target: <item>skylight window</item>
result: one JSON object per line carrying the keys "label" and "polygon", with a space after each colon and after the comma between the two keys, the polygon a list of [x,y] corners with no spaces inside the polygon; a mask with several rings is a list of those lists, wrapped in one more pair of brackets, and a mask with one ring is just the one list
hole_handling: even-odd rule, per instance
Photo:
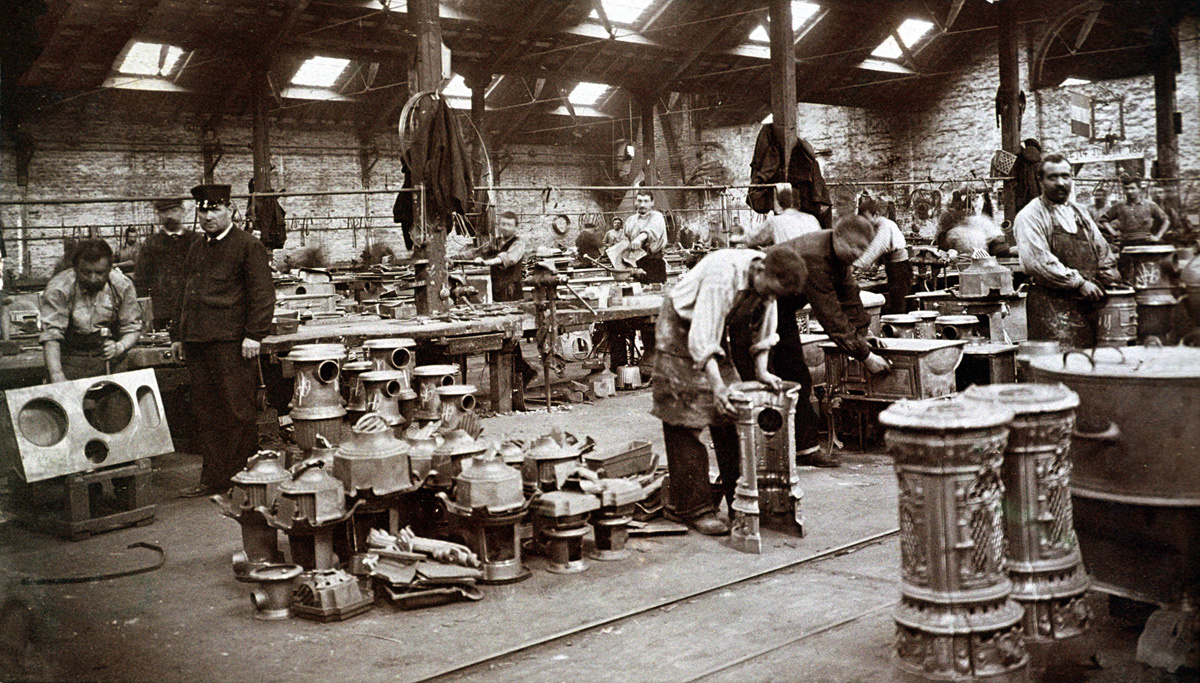
{"label": "skylight window", "polygon": [[1082,79],[1073,77],[1069,77],[1061,83],[1059,87],[1076,86],[1086,85],[1091,83],[1091,81],[1086,79]]}
{"label": "skylight window", "polygon": [[[929,31],[934,26],[931,22],[915,19],[907,19],[900,26],[896,32],[903,42],[905,48],[912,49]],[[889,36],[872,52],[871,56],[884,59],[897,60],[904,54],[901,48],[897,43],[894,36]]]}
{"label": "skylight window", "polygon": [[585,106],[594,106],[608,90],[609,86],[605,84],[581,82],[574,88],[568,96],[568,100],[572,105]]}
{"label": "skylight window", "polygon": [[[793,31],[797,31],[809,21],[820,10],[820,6],[816,4],[799,0],[792,1],[792,25]],[[770,41],[766,24],[762,24],[755,28],[749,36],[749,40],[753,42],[764,43],[769,43]]]}
{"label": "skylight window", "polygon": [[117,70],[120,74],[145,76],[166,77],[173,71],[183,54],[183,50],[178,47],[155,43],[136,42],[130,48]]}
{"label": "skylight window", "polygon": [[291,84],[296,86],[320,88],[332,88],[349,64],[350,60],[346,59],[323,57],[318,56],[309,59],[303,63],[291,80]]}
{"label": "skylight window", "polygon": [[[616,24],[630,25],[635,24],[638,20],[656,0],[603,0],[602,4],[606,15],[610,22]],[[592,19],[599,21],[599,13],[594,8],[588,16]]]}

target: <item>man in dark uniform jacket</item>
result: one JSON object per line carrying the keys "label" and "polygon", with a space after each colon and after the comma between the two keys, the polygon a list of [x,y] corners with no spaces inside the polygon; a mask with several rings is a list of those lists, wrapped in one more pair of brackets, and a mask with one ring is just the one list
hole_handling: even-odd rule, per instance
{"label": "man in dark uniform jacket", "polygon": [[158,222],[162,229],[150,236],[143,244],[136,261],[136,282],[138,293],[151,297],[154,316],[153,325],[155,329],[168,330],[178,318],[184,287],[184,271],[186,258],[192,246],[203,238],[197,233],[186,229],[183,223],[183,203],[177,199],[167,199],[154,202]]}
{"label": "man in dark uniform jacket", "polygon": [[181,494],[189,498],[223,491],[230,486],[230,480],[257,450],[256,390],[259,383],[258,357],[261,340],[269,333],[275,298],[267,249],[257,239],[232,224],[229,185],[201,185],[192,189],[205,238],[191,247],[184,269],[184,290],[179,319],[172,328],[173,350],[187,363],[191,380],[191,401],[194,408],[203,466],[200,485]]}

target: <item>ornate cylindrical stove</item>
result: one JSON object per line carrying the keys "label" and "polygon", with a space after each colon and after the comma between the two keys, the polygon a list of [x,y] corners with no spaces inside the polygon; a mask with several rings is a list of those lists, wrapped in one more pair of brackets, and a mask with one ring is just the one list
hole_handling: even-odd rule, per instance
{"label": "ornate cylindrical stove", "polygon": [[1172,330],[1177,303],[1173,299],[1138,303],[1136,308],[1137,324],[1137,336],[1138,344],[1144,345],[1150,343],[1152,338],[1161,342],[1166,339]]}
{"label": "ornate cylindrical stove", "polygon": [[1022,631],[1022,607],[1010,598],[1012,585],[1004,569],[1004,530],[1001,512],[1003,489],[1001,465],[1013,411],[959,398],[898,402],[881,413],[880,422],[887,427],[886,442],[894,461],[899,487],[899,510],[902,574],[901,601],[894,614],[897,627],[895,645],[898,678],[907,681],[1027,681],[1028,657]]}
{"label": "ornate cylindrical stove", "polygon": [[908,314],[888,314],[880,316],[882,336],[892,338],[917,338],[917,326],[919,322],[918,318]]}
{"label": "ornate cylindrical stove", "polygon": [[522,474],[527,494],[536,491],[548,492],[558,490],[570,475],[583,465],[582,455],[578,449],[567,448],[561,445],[551,436],[544,435],[533,442],[525,453]]}
{"label": "ornate cylindrical stove", "polygon": [[1015,359],[1016,367],[1016,377],[1018,382],[1029,382],[1034,381],[1030,367],[1033,360],[1041,356],[1057,356],[1063,351],[1058,341],[1034,340],[1019,342]]}
{"label": "ornate cylindrical stove", "polygon": [[1100,347],[1115,346],[1128,346],[1136,341],[1138,334],[1138,309],[1135,299],[1135,291],[1130,288],[1108,288],[1104,306],[1099,310],[1096,345]]}
{"label": "ornate cylindrical stove", "polygon": [[452,527],[462,536],[466,544],[482,561],[483,584],[501,584],[517,582],[529,578],[530,572],[522,566],[520,538],[518,528],[530,502],[523,496],[520,472],[504,463],[502,457],[495,448],[472,457],[455,480],[453,501],[443,492],[438,493],[453,521]]}
{"label": "ornate cylindrical stove", "polygon": [[378,414],[393,430],[397,430],[405,424],[405,419],[402,415],[399,404],[399,398],[403,393],[402,373],[394,370],[375,370],[362,373],[358,376],[358,381],[362,384],[367,412]]}
{"label": "ornate cylindrical stove", "polygon": [[442,433],[447,433],[459,429],[463,430],[476,439],[482,430],[476,411],[476,401],[475,394],[478,390],[476,386],[468,384],[451,384],[437,387],[435,391],[440,407],[440,424],[438,431]]}
{"label": "ornate cylindrical stove", "polygon": [[449,489],[454,483],[455,478],[463,471],[464,462],[486,450],[486,445],[473,439],[465,432],[461,430],[455,430],[444,435],[443,441],[434,451],[432,455],[432,469],[427,482],[430,487],[442,489]]}
{"label": "ornate cylindrical stove", "polygon": [[289,618],[290,614],[289,610],[295,588],[296,579],[303,572],[303,568],[294,564],[269,564],[252,570],[246,580],[258,584],[251,594],[251,601],[255,611],[254,618],[260,620],[281,620]]}
{"label": "ornate cylindrical stove", "polygon": [[365,341],[362,346],[376,370],[393,370],[401,372],[404,376],[401,381],[403,385],[402,400],[410,400],[416,398],[413,388],[413,370],[416,366],[416,343],[413,339],[405,338],[393,338],[391,339],[374,339]]}
{"label": "ornate cylindrical stove", "polygon": [[229,499],[214,495],[213,500],[221,509],[222,513],[238,522],[241,528],[243,549],[233,555],[232,562],[235,578],[240,581],[250,581],[250,573],[255,569],[280,562],[282,558],[278,544],[278,530],[271,527],[259,509],[269,510],[274,507],[281,484],[291,480],[291,476],[281,465],[282,454],[270,451],[262,451],[250,458],[245,469],[231,477],[233,485]]}
{"label": "ornate cylindrical stove", "polygon": [[436,420],[441,418],[441,411],[439,399],[436,389],[441,386],[447,386],[455,383],[459,366],[451,364],[437,364],[431,365],[417,366],[413,371],[413,379],[417,396],[417,403],[414,415],[417,420]]}
{"label": "ornate cylindrical stove", "polygon": [[1071,458],[1069,450],[1079,396],[1061,384],[1001,384],[969,387],[963,395],[968,399],[1011,409],[1013,413],[1002,472],[1005,489],[1004,499],[1007,570],[1013,583],[1012,597],[1024,607],[1024,633],[1028,642],[1051,642],[1081,635],[1090,627],[1091,611],[1084,597],[1090,583],[1084,568],[1074,527],[1070,489]]}
{"label": "ornate cylindrical stove", "polygon": [[759,532],[760,514],[785,515],[797,525],[802,536],[804,532],[804,521],[800,506],[803,496],[795,461],[796,447],[794,429],[795,414],[799,385],[793,382],[785,382],[780,392],[773,392],[760,382],[739,382],[731,385],[731,400],[737,410],[736,427],[739,439],[741,474],[735,489],[731,544],[742,552],[761,553],[761,538]]}
{"label": "ornate cylindrical stove", "polygon": [[628,525],[632,521],[637,503],[645,499],[647,491],[636,482],[625,479],[600,479],[597,483],[600,488],[600,508],[592,514],[590,521],[593,529],[594,547],[588,554],[590,558],[600,561],[616,561],[626,559],[631,555],[626,546],[628,539]]}
{"label": "ornate cylindrical stove", "polygon": [[938,311],[920,310],[908,312],[908,315],[917,319],[915,337],[921,339],[937,339],[937,333],[935,325],[936,319],[942,315]]}
{"label": "ornate cylindrical stove", "polygon": [[560,574],[578,573],[586,570],[587,564],[583,554],[583,539],[588,531],[587,521],[589,514],[599,509],[600,503],[596,496],[581,493],[562,491],[553,491],[542,494],[534,503],[534,537],[536,545],[548,562],[547,571]]}
{"label": "ornate cylindrical stove", "polygon": [[361,551],[367,547],[366,540],[371,528],[380,528],[395,536],[402,527],[402,496],[413,491],[420,486],[420,481],[413,482],[408,454],[411,450],[408,442],[398,439],[383,417],[374,413],[367,413],[348,432],[345,440],[338,449],[334,461],[333,473],[345,486],[350,500],[359,504],[353,519],[353,551]]}

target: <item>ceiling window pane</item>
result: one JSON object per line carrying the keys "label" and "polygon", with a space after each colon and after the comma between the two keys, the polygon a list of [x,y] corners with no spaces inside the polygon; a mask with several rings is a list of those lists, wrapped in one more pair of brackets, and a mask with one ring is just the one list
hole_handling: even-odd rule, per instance
{"label": "ceiling window pane", "polygon": [[608,90],[610,86],[603,84],[582,82],[575,87],[568,96],[568,100],[572,105],[587,106],[594,106],[599,100]]}
{"label": "ceiling window pane", "polygon": [[[792,17],[793,31],[797,31],[812,19],[815,14],[820,10],[820,6],[816,4],[799,0],[792,2]],[[766,24],[762,24],[755,28],[749,36],[749,40],[753,42],[766,43],[770,42]]]}
{"label": "ceiling window pane", "polygon": [[183,53],[182,49],[177,47],[154,43],[136,42],[129,50],[117,70],[121,74],[149,76],[166,76],[172,72]]}
{"label": "ceiling window pane", "polygon": [[350,60],[346,59],[322,57],[312,57],[302,64],[290,82],[294,85],[308,87],[331,88],[349,65]]}
{"label": "ceiling window pane", "polygon": [[[911,49],[920,42],[933,26],[931,22],[915,19],[906,19],[896,31],[906,48]],[[900,58],[903,53],[894,36],[888,36],[870,55],[874,57],[896,60]]]}
{"label": "ceiling window pane", "polygon": [[[631,25],[636,23],[646,10],[654,4],[654,0],[603,0],[602,4],[604,8],[606,15],[610,22],[617,24]],[[588,16],[592,19],[599,21],[599,14],[594,8]]]}

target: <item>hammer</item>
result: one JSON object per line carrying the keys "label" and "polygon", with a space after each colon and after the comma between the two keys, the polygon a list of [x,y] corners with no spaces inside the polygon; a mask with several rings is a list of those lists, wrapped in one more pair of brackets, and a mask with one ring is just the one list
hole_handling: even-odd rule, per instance
{"label": "hammer", "polygon": [[[100,335],[103,340],[107,340],[111,338],[111,331],[108,327],[104,327],[99,330]],[[111,374],[110,361],[106,356],[105,359],[105,374]]]}

